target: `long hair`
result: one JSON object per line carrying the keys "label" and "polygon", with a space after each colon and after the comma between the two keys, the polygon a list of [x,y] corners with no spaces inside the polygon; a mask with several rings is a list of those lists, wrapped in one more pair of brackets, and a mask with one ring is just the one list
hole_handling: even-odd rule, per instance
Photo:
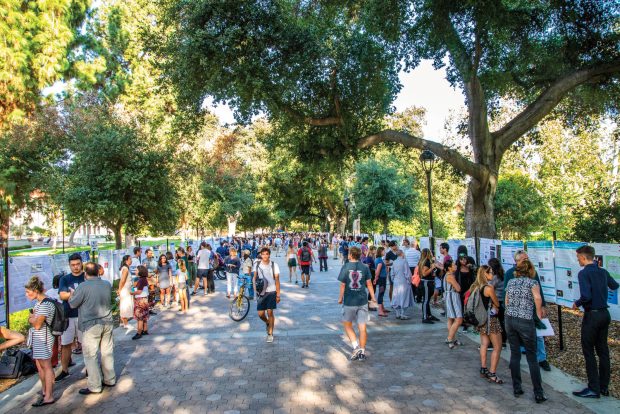
{"label": "long hair", "polygon": [[127,260],[132,256],[128,255],[124,255],[121,260],[121,264],[119,268],[120,271],[124,266],[127,266]]}
{"label": "long hair", "polygon": [[432,261],[432,253],[430,249],[426,248],[422,249],[422,250],[420,259],[418,263],[418,268],[421,269],[427,261]]}
{"label": "long hair", "polygon": [[162,267],[162,258],[165,258],[166,260],[167,265],[168,263],[168,259],[167,255],[162,254],[162,255],[159,256],[158,261],[158,266]]}
{"label": "long hair", "polygon": [[488,261],[488,265],[492,270],[494,275],[496,275],[500,281],[504,281],[504,270],[500,262],[497,258],[492,258]]}
{"label": "long hair", "polygon": [[490,267],[486,265],[481,265],[478,270],[476,278],[472,284],[469,291],[473,293],[476,289],[480,289],[483,286],[487,285],[488,283],[486,275]]}

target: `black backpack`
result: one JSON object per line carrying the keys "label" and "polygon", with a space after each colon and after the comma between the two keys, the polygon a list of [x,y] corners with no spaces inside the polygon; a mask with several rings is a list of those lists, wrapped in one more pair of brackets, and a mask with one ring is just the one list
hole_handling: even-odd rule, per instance
{"label": "black backpack", "polygon": [[307,247],[303,247],[301,253],[300,257],[301,261],[306,262],[310,262],[311,260],[311,255],[310,251]]}
{"label": "black backpack", "polygon": [[[256,274],[255,287],[257,296],[261,297],[266,295],[267,288],[269,283],[267,279],[262,275],[262,277],[258,277],[259,270],[261,274],[263,273],[261,268],[260,270],[260,262],[256,264]],[[271,261],[272,275],[275,280],[275,272],[274,263],[275,262]]]}
{"label": "black backpack", "polygon": [[55,308],[54,316],[53,317],[52,322],[49,326],[54,336],[60,336],[68,327],[69,321],[65,313],[63,304],[59,302],[49,298],[45,298],[42,302],[48,302],[53,304]]}

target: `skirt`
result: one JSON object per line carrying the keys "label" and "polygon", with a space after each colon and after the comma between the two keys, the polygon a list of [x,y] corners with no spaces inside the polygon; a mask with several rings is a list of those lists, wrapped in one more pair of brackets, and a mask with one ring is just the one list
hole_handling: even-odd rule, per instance
{"label": "skirt", "polygon": [[296,259],[294,258],[290,258],[288,261],[288,267],[296,267],[297,265]]}
{"label": "skirt", "polygon": [[147,298],[142,297],[140,298],[135,298],[134,303],[134,316],[136,320],[146,322],[149,318],[149,303]]}
{"label": "skirt", "polygon": [[462,307],[460,299],[460,293],[453,291],[449,291],[446,295],[445,305],[447,318],[453,319],[458,318],[462,318],[463,314]]}
{"label": "skirt", "polygon": [[125,289],[120,291],[120,318],[132,318],[134,315],[134,299],[131,295],[129,291]]}
{"label": "skirt", "polygon": [[[490,321],[489,330],[488,334],[501,334],[502,331],[500,323],[498,317],[490,317],[489,320]],[[480,327],[476,327],[475,330],[480,333],[483,334],[487,334],[487,326],[488,322],[487,323]]]}

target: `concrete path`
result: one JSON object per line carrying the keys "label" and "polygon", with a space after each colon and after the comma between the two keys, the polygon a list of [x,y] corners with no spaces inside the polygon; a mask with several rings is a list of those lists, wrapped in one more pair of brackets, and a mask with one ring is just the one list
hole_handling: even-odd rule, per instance
{"label": "concrete path", "polygon": [[549,401],[540,405],[534,403],[528,373],[523,373],[525,396],[513,398],[507,362],[501,361],[498,373],[506,383],[502,385],[490,384],[478,376],[479,362],[477,344],[462,334],[464,346],[450,351],[443,342],[446,335],[445,323],[421,325],[420,310],[416,308],[410,321],[398,321],[392,316],[381,320],[373,313],[369,326],[368,361],[351,363],[348,359],[351,348],[343,339],[340,321],[340,308],[337,303],[339,262],[329,258],[330,272],[314,273],[309,290],[288,282],[288,271],[284,267],[284,258],[276,258],[282,269],[282,301],[278,308],[274,344],[267,344],[264,325],[257,317],[254,303],[247,319],[238,324],[228,317],[224,281],[217,282],[215,295],[193,297],[189,314],[182,315],[172,310],[164,311],[150,320],[149,335],[137,341],[130,340],[134,331],[127,332],[120,328],[115,331],[115,353],[118,381],[116,388],[104,390],[102,394],[83,397],[76,392],[86,386],[83,366],[79,360],[70,377],[56,385],[55,394],[58,401],[49,407],[31,408],[40,387],[34,376],[0,395],[0,412],[81,413],[316,413],[404,413],[431,412],[476,413],[521,412],[560,413],[612,412],[620,408],[617,400],[586,401],[587,407],[567,396],[566,392],[579,388],[577,384],[559,385],[565,393],[554,390],[553,385],[568,378],[558,371],[542,374]]}

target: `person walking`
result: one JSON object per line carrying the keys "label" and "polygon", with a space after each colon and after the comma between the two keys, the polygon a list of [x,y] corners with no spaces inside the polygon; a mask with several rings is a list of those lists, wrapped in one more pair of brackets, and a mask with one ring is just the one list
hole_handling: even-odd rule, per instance
{"label": "person walking", "polygon": [[540,286],[534,279],[535,271],[531,262],[527,258],[516,265],[514,272],[515,277],[508,282],[505,292],[506,316],[505,324],[511,352],[510,363],[510,368],[513,386],[513,392],[516,398],[523,394],[520,363],[521,357],[520,345],[523,344],[525,351],[536,402],[541,403],[547,400],[542,387],[542,382],[539,365],[536,358],[536,329],[534,321],[534,312],[542,319],[542,299],[540,291]]}
{"label": "person walking", "polygon": [[132,338],[133,341],[139,339],[144,335],[148,335],[149,304],[148,299],[148,271],[146,267],[141,265],[136,268],[136,274],[138,279],[135,283],[134,289],[131,293],[134,297],[134,317],[137,322],[137,333]]}
{"label": "person walking", "polygon": [[252,273],[253,262],[251,258],[251,254],[250,250],[246,249],[242,251],[243,257],[242,269],[243,279],[239,281],[239,284],[243,283],[246,287],[246,293],[249,299],[252,300],[254,299],[254,292],[251,275]]}
{"label": "person walking", "polygon": [[295,284],[298,284],[297,271],[296,273],[297,265],[297,261],[296,257],[297,257],[295,249],[291,243],[288,248],[287,253],[287,263],[289,270],[289,283],[292,283],[292,279],[293,273],[295,276]]}
{"label": "person walking", "polygon": [[178,299],[180,303],[180,312],[186,313],[188,308],[187,284],[188,278],[188,274],[185,262],[181,258],[178,262],[178,269],[175,274],[174,278],[175,282],[178,292]]}
{"label": "person walking", "polygon": [[384,261],[383,257],[385,249],[383,246],[377,247],[375,262],[374,284],[378,290],[378,297],[377,301],[378,309],[378,316],[383,317],[389,316],[387,311],[383,303],[384,301],[384,297],[387,286],[387,268]]}
{"label": "person walking", "polygon": [[53,392],[54,378],[54,374],[51,362],[53,345],[55,339],[50,327],[53,321],[56,309],[52,301],[45,296],[45,291],[43,283],[38,276],[33,276],[25,286],[25,295],[29,301],[37,300],[34,308],[30,310],[30,314],[28,321],[31,326],[28,332],[28,346],[32,348],[32,357],[36,365],[41,383],[42,389],[41,397],[31,406],[38,407],[55,403]]}
{"label": "person walking", "polygon": [[231,298],[234,294],[236,296],[238,292],[238,285],[237,278],[238,278],[241,266],[241,262],[237,254],[237,248],[229,248],[229,256],[225,260],[226,273],[227,283],[227,298]]}
{"label": "person walking", "polygon": [[326,240],[325,239],[321,239],[321,240],[318,247],[318,256],[320,267],[320,272],[324,271],[327,272],[328,270],[327,262],[328,256],[328,245]]}
{"label": "person walking", "polygon": [[[487,265],[483,265],[478,269],[476,279],[470,289],[470,296],[475,290],[479,290],[481,299],[488,316],[487,323],[474,329],[480,334],[481,344],[479,349],[481,362],[480,375],[488,380],[497,384],[503,384],[503,381],[496,375],[501,353],[501,327],[498,316],[499,310],[499,302],[494,288],[491,283],[493,279],[493,273],[491,268]],[[487,351],[490,344],[494,347],[491,356],[490,370],[487,367]]]}
{"label": "person walking", "polygon": [[307,241],[304,241],[301,248],[298,250],[297,255],[301,269],[302,288],[308,288],[310,279],[311,267],[312,263],[316,261],[314,257],[314,254],[309,246]]}
{"label": "person walking", "polygon": [[129,271],[129,266],[131,258],[128,254],[122,257],[120,269],[120,279],[117,293],[120,299],[120,314],[121,322],[124,328],[128,328],[128,320],[133,317],[133,298],[131,295],[131,277]]}
{"label": "person walking", "polygon": [[432,324],[437,321],[439,321],[439,319],[432,315],[430,305],[431,297],[434,292],[434,288],[435,278],[434,274],[436,266],[432,252],[428,248],[424,248],[421,253],[421,257],[418,264],[419,274],[421,281],[424,294],[423,293],[422,312],[422,322],[426,324]]}
{"label": "person walking", "polygon": [[[375,300],[374,293],[372,289],[371,275],[368,267],[359,262],[361,255],[361,249],[357,247],[350,247],[348,261],[341,269],[338,279],[340,282],[340,290],[338,303],[343,305],[342,313],[344,330],[351,343],[353,350],[349,359],[352,361],[359,360],[361,361],[366,360],[365,350],[367,341],[367,333],[366,326],[368,318],[368,292],[371,296],[371,300]],[[356,322],[359,332],[359,343],[352,324]]]}
{"label": "person walking", "polygon": [[[69,368],[71,361],[72,349],[75,342],[82,343],[82,332],[78,326],[78,312],[70,307],[68,301],[71,295],[71,291],[76,289],[85,279],[82,258],[79,253],[74,253],[69,256],[69,264],[71,273],[61,276],[59,283],[59,296],[63,303],[64,311],[69,323],[68,328],[61,334],[61,361],[62,369],[60,373],[56,376],[55,381],[60,381],[69,376]],[[80,348],[76,348],[76,353],[81,352]]]}
{"label": "person walking", "polygon": [[394,279],[393,284],[394,286],[392,298],[392,307],[395,311],[396,315],[396,319],[406,320],[411,318],[406,315],[406,310],[414,305],[413,293],[410,287],[411,285],[411,274],[409,266],[404,253],[401,249],[396,252],[397,257],[392,264],[392,271]]}
{"label": "person walking", "polygon": [[[619,285],[610,275],[608,271],[602,268],[594,261],[595,255],[594,246],[580,246],[576,251],[578,263],[584,268],[578,274],[580,298],[573,303],[573,310],[583,306],[584,311],[581,329],[581,344],[585,362],[588,381],[587,387],[580,391],[572,392],[576,396],[586,398],[600,398],[600,395],[609,396],[609,385],[611,372],[608,342],[608,331],[611,320],[607,305],[608,290],[617,290]],[[595,350],[599,360],[598,367],[595,356]]]}
{"label": "person walking", "polygon": [[[87,382],[87,387],[79,390],[80,394],[85,395],[101,393],[103,387],[114,387],[116,383],[116,377],[114,366],[113,318],[110,300],[112,287],[109,283],[99,277],[99,265],[91,262],[85,265],[86,280],[73,291],[69,300],[70,308],[78,310],[78,325],[83,334],[83,353],[85,366],[88,373]],[[97,358],[100,353],[100,364]]]}
{"label": "person walking", "polygon": [[211,250],[207,248],[207,243],[203,241],[200,245],[200,248],[196,255],[197,267],[197,274],[196,278],[194,282],[194,289],[192,295],[196,295],[201,281],[203,285],[203,295],[206,296],[209,292],[209,286],[208,275],[211,270],[212,273],[212,264],[214,255]]}
{"label": "person walking", "polygon": [[[274,339],[275,316],[274,311],[280,301],[280,282],[279,278],[280,272],[278,264],[270,260],[271,251],[267,246],[260,249],[260,259],[254,267],[253,283],[255,292],[258,296],[257,305],[258,317],[265,322],[267,334],[267,342],[272,343]],[[260,284],[264,287],[259,290]],[[258,278],[262,280],[257,284]]]}
{"label": "person walking", "polygon": [[462,345],[461,343],[456,337],[459,326],[462,324],[463,318],[463,310],[460,298],[460,294],[461,288],[456,279],[455,274],[457,266],[453,261],[449,259],[444,264],[444,268],[446,272],[443,283],[446,296],[445,300],[448,335],[446,341],[450,349],[454,349],[458,345]]}

